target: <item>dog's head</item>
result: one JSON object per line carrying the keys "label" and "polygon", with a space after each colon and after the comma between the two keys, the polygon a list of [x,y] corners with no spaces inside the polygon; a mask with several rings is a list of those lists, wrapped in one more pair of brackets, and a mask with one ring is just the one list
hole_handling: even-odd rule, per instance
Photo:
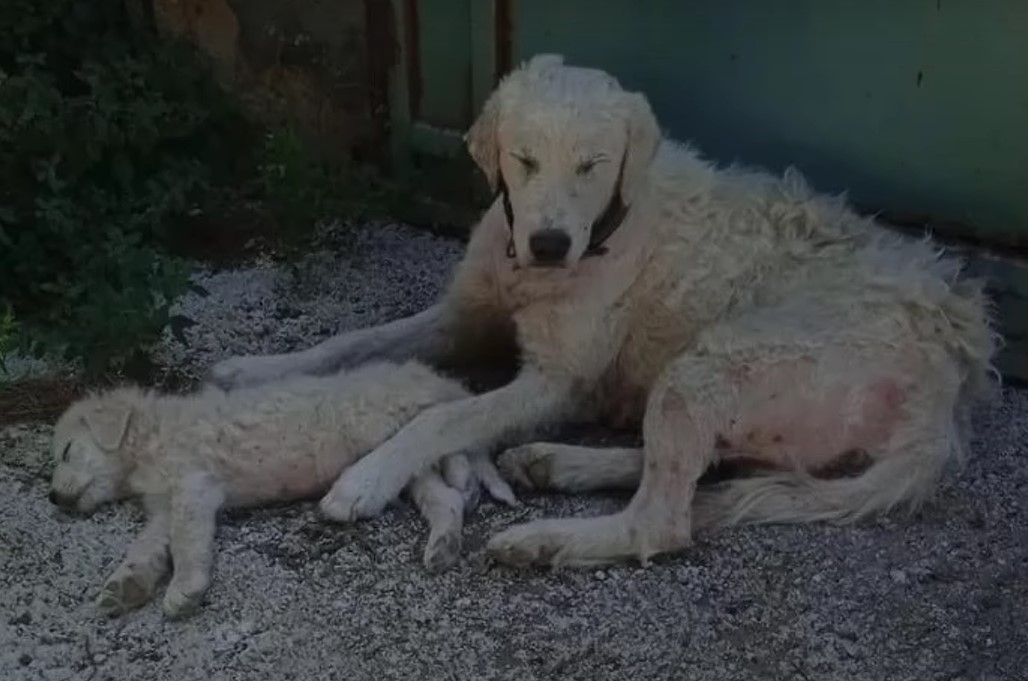
{"label": "dog's head", "polygon": [[485,104],[480,115],[465,136],[469,152],[501,199],[512,233],[512,251],[520,266],[573,267],[583,256],[602,253],[602,242],[619,226],[643,186],[662,135],[645,96],[623,90],[616,79],[602,71],[564,65],[562,56],[540,54],[504,78]]}
{"label": "dog's head", "polygon": [[101,504],[119,499],[125,495],[125,485],[128,469],[122,449],[133,412],[131,396],[125,391],[113,391],[105,395],[88,397],[72,404],[57,422],[51,444],[51,452],[54,462],[49,499],[58,507],[83,513],[91,513]]}

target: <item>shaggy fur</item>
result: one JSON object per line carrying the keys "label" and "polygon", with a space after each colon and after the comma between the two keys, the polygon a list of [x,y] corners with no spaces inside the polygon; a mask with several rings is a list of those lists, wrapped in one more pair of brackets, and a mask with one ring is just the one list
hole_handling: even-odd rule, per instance
{"label": "shaggy fur", "polygon": [[[149,520],[122,563],[104,585],[97,604],[108,614],[118,614],[147,602],[172,561],[175,569],[162,604],[167,616],[182,616],[198,604],[209,586],[217,510],[223,507],[242,507],[307,498],[324,493],[341,471],[378,445],[425,408],[469,396],[457,382],[440,377],[419,363],[410,362],[400,365],[378,363],[324,378],[300,377],[227,394],[214,386],[189,396],[162,396],[133,387],[120,388],[75,402],[57,422],[52,445],[55,462],[50,499],[64,508],[88,514],[104,503],[127,497],[142,497]],[[431,529],[423,560],[430,570],[442,570],[458,559],[465,504],[481,480],[497,498],[514,504],[513,495],[497,474],[491,474],[488,456],[473,457],[473,466],[464,454],[454,454],[412,480],[410,494]]]}
{"label": "shaggy fur", "polygon": [[[428,409],[340,477],[320,505],[328,517],[347,521],[377,514],[420,468],[454,451],[528,438],[546,424],[570,418],[599,416],[642,425],[643,451],[565,449],[544,443],[506,453],[501,460],[509,475],[544,488],[588,489],[611,484],[638,488],[627,509],[607,517],[537,521],[508,529],[490,540],[489,552],[503,562],[585,565],[679,550],[689,545],[693,527],[765,522],[852,521],[901,506],[916,508],[931,494],[947,462],[960,453],[967,405],[988,385],[995,342],[981,285],[960,277],[961,262],[942,256],[930,242],[903,240],[850,211],[843,198],[816,194],[793,169],[780,176],[741,167],[715,168],[690,147],[663,138],[644,95],[625,91],[603,71],[567,66],[559,56],[542,55],[513,72],[498,86],[467,135],[469,151],[499,193],[474,232],[450,287],[438,305],[406,319],[340,336],[296,355],[234,358],[213,368],[212,379],[224,386],[246,385],[293,373],[319,373],[375,357],[421,357],[433,362],[516,336],[523,364],[517,377],[501,389]],[[742,456],[775,470],[696,493],[696,480],[713,461]],[[807,474],[853,452],[865,452],[872,464],[857,477],[825,480]],[[600,249],[589,248],[594,229],[621,199],[627,216]]]}

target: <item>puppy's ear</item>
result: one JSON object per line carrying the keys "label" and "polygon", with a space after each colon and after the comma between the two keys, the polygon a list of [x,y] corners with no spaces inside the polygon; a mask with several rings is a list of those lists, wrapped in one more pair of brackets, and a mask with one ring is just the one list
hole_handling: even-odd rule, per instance
{"label": "puppy's ear", "polygon": [[95,442],[103,449],[107,451],[113,451],[120,447],[125,436],[132,414],[132,408],[126,404],[106,404],[97,407],[85,413],[83,419]]}
{"label": "puppy's ear", "polygon": [[479,116],[474,122],[464,137],[470,155],[475,162],[485,175],[491,190],[495,191],[498,185],[499,169],[499,146],[498,135],[499,113],[499,93],[494,91],[486,101]]}
{"label": "puppy's ear", "polygon": [[631,204],[644,180],[648,169],[654,158],[662,138],[662,134],[655,116],[646,97],[639,93],[626,93],[625,100],[627,111],[627,143],[624,162],[624,171],[622,179],[622,194],[626,204]]}

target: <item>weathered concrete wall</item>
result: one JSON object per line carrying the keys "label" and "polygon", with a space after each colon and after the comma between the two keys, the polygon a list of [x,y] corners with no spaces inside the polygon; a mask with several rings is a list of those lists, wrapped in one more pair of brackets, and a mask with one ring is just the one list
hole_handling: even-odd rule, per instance
{"label": "weathered concrete wall", "polygon": [[366,142],[373,130],[369,102],[365,18],[365,4],[360,0],[289,0],[143,0],[151,4],[153,20],[161,33],[186,39],[211,59],[213,72],[218,81],[235,96],[251,119],[267,125],[289,124],[318,143],[315,147],[332,157],[346,158],[352,150]]}

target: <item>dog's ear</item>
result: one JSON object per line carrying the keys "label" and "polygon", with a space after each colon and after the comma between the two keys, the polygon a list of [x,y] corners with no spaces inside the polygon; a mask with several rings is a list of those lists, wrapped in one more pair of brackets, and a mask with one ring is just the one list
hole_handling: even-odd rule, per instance
{"label": "dog's ear", "polygon": [[499,93],[494,91],[486,101],[481,112],[464,137],[470,155],[485,175],[491,190],[497,190],[499,174],[499,146],[498,135],[499,113]]}
{"label": "dog's ear", "polygon": [[88,411],[82,417],[94,440],[101,448],[107,451],[113,451],[120,447],[125,436],[132,413],[132,408],[127,404],[104,404]]}
{"label": "dog's ear", "polygon": [[630,205],[644,180],[647,170],[654,158],[662,138],[662,134],[655,116],[646,97],[640,93],[626,93],[627,121],[627,140],[622,181],[622,193],[625,203]]}

